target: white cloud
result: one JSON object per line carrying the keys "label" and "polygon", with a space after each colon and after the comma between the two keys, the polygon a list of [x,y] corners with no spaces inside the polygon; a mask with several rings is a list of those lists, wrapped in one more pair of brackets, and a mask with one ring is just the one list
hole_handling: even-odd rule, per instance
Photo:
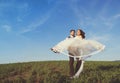
{"label": "white cloud", "polygon": [[100,41],[109,41],[109,37],[105,35],[101,36],[94,36],[90,39],[92,39]]}
{"label": "white cloud", "polygon": [[[109,12],[107,11],[109,7],[112,0],[108,1],[107,1],[104,3],[102,8],[98,10],[100,11],[97,12],[97,10],[95,14],[94,12],[95,15],[93,16],[89,10],[93,11],[95,6],[97,6],[97,2],[98,4],[97,0],[96,2],[90,2],[90,4],[89,9],[87,9],[83,6],[78,5],[78,3],[76,3],[80,0],[71,0],[72,3],[70,4],[71,8],[75,14],[78,18],[78,24],[79,24],[84,27],[89,26],[93,28],[98,28],[96,27],[101,28],[102,28],[102,27],[107,29],[105,30],[109,30],[113,29],[116,23],[116,19],[119,18],[120,18],[120,14],[116,14],[115,16],[112,16],[110,17],[105,16],[103,15]],[[94,5],[94,6],[91,5],[95,4]]]}
{"label": "white cloud", "polygon": [[120,14],[116,14],[108,18],[105,18],[104,16],[103,23],[106,27],[107,25],[107,28],[111,30],[112,29],[116,27],[114,27],[118,22],[117,18],[118,20],[120,18]]}
{"label": "white cloud", "polygon": [[110,35],[111,34],[104,34],[100,35],[92,33],[88,33],[89,36],[88,39],[99,41],[103,42],[107,42],[111,40]]}
{"label": "white cloud", "polygon": [[44,16],[42,16],[44,17],[39,20],[35,22],[34,22],[27,26],[21,31],[20,30],[20,34],[26,33],[34,30],[38,28],[48,20],[50,16],[50,13],[48,13]]}
{"label": "white cloud", "polygon": [[[6,16],[8,12],[10,15],[11,12],[14,13],[15,12],[16,14],[14,17],[14,19],[15,17],[18,22],[24,21],[23,20],[23,18],[29,13],[30,7],[28,3],[24,2],[20,3],[16,3],[16,1],[12,1],[14,0],[10,1],[4,1],[0,3],[0,17],[4,17],[5,19],[5,14]],[[10,11],[13,10],[14,10],[14,11]],[[6,12],[7,12],[7,13],[6,14]]]}
{"label": "white cloud", "polygon": [[7,3],[3,2],[5,3],[0,3],[0,7],[3,8],[9,7],[13,5],[11,3]]}
{"label": "white cloud", "polygon": [[28,3],[24,3],[17,6],[19,7],[17,8],[22,9],[26,9],[26,11],[29,7],[29,4]]}
{"label": "white cloud", "polygon": [[16,19],[18,22],[22,22],[26,15],[27,17],[28,13],[29,15],[30,9],[31,8],[28,3],[22,3],[24,4],[19,4],[17,7],[18,13],[18,17],[17,15]]}
{"label": "white cloud", "polygon": [[11,26],[7,25],[3,25],[2,28],[7,32],[11,32],[12,30]]}
{"label": "white cloud", "polygon": [[17,20],[18,22],[22,22],[24,20],[19,16],[18,15]]}
{"label": "white cloud", "polygon": [[115,19],[116,19],[120,18],[120,14],[117,14],[112,17]]}

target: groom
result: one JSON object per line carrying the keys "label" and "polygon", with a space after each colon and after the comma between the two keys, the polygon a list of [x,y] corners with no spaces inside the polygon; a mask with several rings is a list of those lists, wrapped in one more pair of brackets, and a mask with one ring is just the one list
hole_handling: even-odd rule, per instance
{"label": "groom", "polygon": [[[74,76],[74,58],[73,57],[69,57],[69,65],[70,71],[69,74],[70,72],[70,77]],[[70,38],[74,38],[75,36],[75,30],[71,29],[73,30],[70,30],[70,36],[69,34],[68,39]],[[69,55],[73,55],[71,54],[69,53]]]}

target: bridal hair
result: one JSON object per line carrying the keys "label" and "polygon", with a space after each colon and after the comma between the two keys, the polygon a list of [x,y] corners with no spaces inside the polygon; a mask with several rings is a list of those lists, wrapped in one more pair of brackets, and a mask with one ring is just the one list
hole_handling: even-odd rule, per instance
{"label": "bridal hair", "polygon": [[83,38],[84,40],[85,36],[85,32],[82,30],[80,29],[76,30],[81,32],[82,39]]}

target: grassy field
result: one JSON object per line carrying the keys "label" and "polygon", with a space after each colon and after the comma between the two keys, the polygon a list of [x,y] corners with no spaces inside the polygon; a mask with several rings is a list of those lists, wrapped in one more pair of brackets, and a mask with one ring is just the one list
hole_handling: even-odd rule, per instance
{"label": "grassy field", "polygon": [[120,62],[115,62],[91,61],[86,61],[84,67],[84,69],[79,78],[75,79],[69,79],[69,68],[68,61],[47,61],[43,62],[32,62],[22,63],[4,64],[0,64],[0,83],[120,83]]}

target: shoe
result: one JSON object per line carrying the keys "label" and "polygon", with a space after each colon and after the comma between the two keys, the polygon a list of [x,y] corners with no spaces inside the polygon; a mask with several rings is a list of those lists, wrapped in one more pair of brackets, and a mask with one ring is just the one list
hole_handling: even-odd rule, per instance
{"label": "shoe", "polygon": [[71,79],[74,79],[74,77],[72,76],[68,77]]}

